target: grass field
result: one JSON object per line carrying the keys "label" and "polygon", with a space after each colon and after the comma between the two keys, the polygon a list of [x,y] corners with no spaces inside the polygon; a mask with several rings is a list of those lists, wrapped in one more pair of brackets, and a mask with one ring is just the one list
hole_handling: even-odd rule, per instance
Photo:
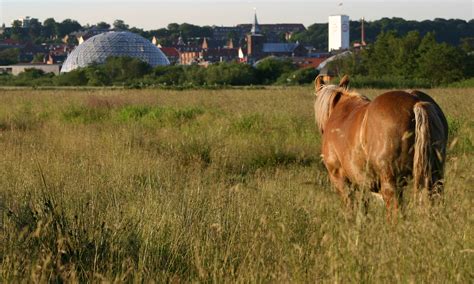
{"label": "grass field", "polygon": [[[133,282],[243,282],[424,283],[472,283],[474,279],[474,89],[437,89],[427,90],[439,103],[449,118],[450,134],[445,194],[440,202],[431,206],[413,204],[409,194],[397,222],[386,223],[384,208],[373,202],[365,215],[359,205],[351,212],[344,211],[338,196],[331,188],[319,155],[320,137],[315,128],[312,90],[307,87],[253,90],[176,91],[154,90],[0,90],[0,282],[98,281]],[[359,90],[372,98],[382,90]]]}

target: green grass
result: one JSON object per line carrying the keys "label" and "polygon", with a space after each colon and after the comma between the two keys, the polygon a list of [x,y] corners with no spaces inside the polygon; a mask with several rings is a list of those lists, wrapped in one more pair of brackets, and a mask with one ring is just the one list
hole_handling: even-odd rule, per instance
{"label": "green grass", "polygon": [[[396,223],[386,223],[384,208],[372,202],[366,215],[360,206],[349,212],[343,209],[338,196],[330,186],[320,155],[320,138],[314,122],[312,89],[295,87],[251,90],[26,90],[0,90],[0,279],[1,283],[20,282],[104,281],[131,282],[309,282],[359,282],[468,283],[474,280],[473,193],[474,89],[433,89],[426,91],[437,100],[449,118],[450,134],[445,193],[439,203],[430,206],[413,204],[409,188],[404,208],[397,217]],[[359,90],[372,98],[382,90]]]}

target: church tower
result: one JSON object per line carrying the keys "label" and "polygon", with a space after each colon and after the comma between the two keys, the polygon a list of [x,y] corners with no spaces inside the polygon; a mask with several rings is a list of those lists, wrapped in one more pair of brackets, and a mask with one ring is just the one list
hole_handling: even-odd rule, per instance
{"label": "church tower", "polygon": [[259,24],[258,23],[257,15],[255,11],[254,17],[254,21],[251,29],[250,34],[247,35],[247,54],[249,62],[249,63],[253,63],[261,58],[263,54],[263,46],[265,42],[265,36],[261,33],[261,29]]}

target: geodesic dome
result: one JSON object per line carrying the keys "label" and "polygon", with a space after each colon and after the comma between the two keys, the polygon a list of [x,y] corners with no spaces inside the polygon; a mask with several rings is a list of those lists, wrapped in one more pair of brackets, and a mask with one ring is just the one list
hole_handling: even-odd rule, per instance
{"label": "geodesic dome", "polygon": [[108,57],[115,56],[127,56],[140,59],[154,67],[160,65],[170,65],[169,60],[163,52],[149,41],[139,35],[130,32],[120,31],[111,31],[94,36],[85,41],[73,50],[67,58],[61,69],[61,73],[69,72],[75,69],[88,66],[92,64],[101,64],[105,62]]}

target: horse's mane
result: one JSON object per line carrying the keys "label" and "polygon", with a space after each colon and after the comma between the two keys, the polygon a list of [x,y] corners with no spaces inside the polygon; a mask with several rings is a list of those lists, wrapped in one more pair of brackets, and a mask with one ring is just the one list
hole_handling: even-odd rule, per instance
{"label": "horse's mane", "polygon": [[367,97],[363,95],[356,92],[350,91],[346,88],[333,85],[324,85],[318,90],[315,91],[317,96],[315,104],[315,111],[316,121],[319,128],[322,133],[326,123],[331,113],[334,106],[334,102],[337,94],[342,94],[342,96],[359,98],[364,101],[370,101]]}

